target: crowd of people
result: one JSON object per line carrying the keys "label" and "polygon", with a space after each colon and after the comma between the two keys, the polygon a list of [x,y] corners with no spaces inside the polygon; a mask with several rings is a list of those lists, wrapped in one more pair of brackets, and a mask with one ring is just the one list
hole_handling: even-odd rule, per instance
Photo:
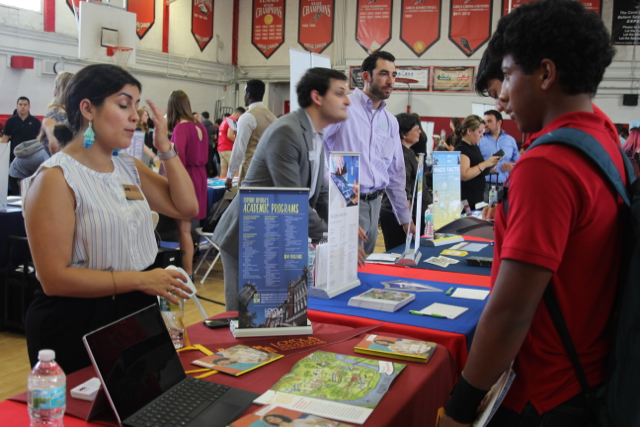
{"label": "crowd of people", "polygon": [[[166,114],[151,101],[146,109],[140,108],[141,83],[120,67],[93,64],[72,75],[63,72],[56,80],[53,100],[42,123],[29,114],[29,100],[22,96],[17,102],[17,114],[8,120],[2,142],[11,142],[11,191],[22,181],[25,220],[33,257],[43,289],[27,313],[27,340],[32,365],[40,348],[55,348],[58,361],[70,372],[90,364],[80,338],[86,333],[153,302],[157,295],[176,303],[188,289],[172,270],[147,270],[158,253],[149,211],[153,210],[176,219],[184,269],[192,275],[193,261],[192,221],[207,217],[207,177],[219,175],[230,190],[235,176],[243,187],[309,187],[309,237],[319,240],[327,230],[328,184],[325,165],[330,151],[360,152],[359,211],[359,263],[374,250],[380,224],[387,249],[401,245],[408,233],[415,233],[416,214],[422,214],[432,199],[428,173],[423,184],[423,205],[410,211],[418,167],[417,152],[425,152],[429,143],[417,114],[393,114],[385,103],[392,93],[396,75],[395,57],[389,52],[376,51],[362,61],[363,88],[349,93],[346,76],[338,70],[309,68],[296,87],[299,109],[277,119],[264,103],[265,83],[256,79],[248,80],[244,95],[245,107],[212,122],[209,112],[193,113],[188,95],[179,89],[170,94]],[[578,128],[597,139],[625,177],[619,146],[636,165],[640,163],[640,122],[632,122],[627,136],[591,101],[615,52],[603,21],[577,1],[543,0],[521,6],[500,20],[477,69],[476,92],[496,99],[496,109],[450,121],[451,133],[434,149],[460,152],[461,197],[473,206],[486,201],[489,186],[508,187],[509,208],[489,210],[485,214],[495,218],[495,246],[490,297],[478,325],[468,359],[439,426],[466,426],[472,423],[482,398],[513,360],[517,377],[490,426],[584,426],[589,419],[589,403],[541,297],[548,288],[555,294],[591,388],[603,382],[608,348],[623,227],[628,210],[589,160],[569,147],[552,144],[526,151],[535,139],[559,128]],[[226,310],[237,310],[239,255],[239,200],[235,198],[218,223],[212,239],[220,248],[223,263]],[[145,159],[136,159],[125,152],[136,129],[145,133]],[[527,137],[521,147],[503,128],[505,113]],[[150,169],[161,162],[160,174]]]}

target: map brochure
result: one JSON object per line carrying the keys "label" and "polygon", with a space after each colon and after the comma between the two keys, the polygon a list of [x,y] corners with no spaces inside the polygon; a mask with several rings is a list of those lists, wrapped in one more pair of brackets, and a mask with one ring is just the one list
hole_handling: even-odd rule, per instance
{"label": "map brochure", "polygon": [[192,363],[196,365],[211,369],[234,376],[239,376],[283,357],[283,355],[256,349],[242,345],[238,345],[218,352],[200,359],[194,360]]}
{"label": "map brochure", "polygon": [[356,424],[363,424],[389,389],[394,380],[407,365],[386,361],[369,359],[326,352],[318,351],[306,356],[297,362],[288,374],[284,375],[272,388],[256,399],[254,403],[265,405],[275,405],[289,409],[294,409],[318,416]]}
{"label": "map brochure", "polygon": [[365,308],[390,312],[394,312],[403,307],[415,299],[415,295],[416,294],[385,289],[370,289],[370,290],[360,295],[352,297],[347,305]]}
{"label": "map brochure", "polygon": [[515,375],[511,364],[507,370],[502,375],[487,394],[481,405],[482,409],[476,420],[472,425],[472,427],[483,427],[487,426],[489,422],[501,404],[509,389],[514,379]]}
{"label": "map brochure", "polygon": [[233,422],[229,427],[259,427],[277,425],[287,426],[312,427],[347,427],[349,425],[321,417],[273,405],[268,405]]}
{"label": "map brochure", "polygon": [[410,339],[398,338],[384,336],[372,334],[367,334],[362,341],[355,346],[354,352],[359,353],[410,361],[426,363],[434,352],[436,347],[435,343],[428,342]]}

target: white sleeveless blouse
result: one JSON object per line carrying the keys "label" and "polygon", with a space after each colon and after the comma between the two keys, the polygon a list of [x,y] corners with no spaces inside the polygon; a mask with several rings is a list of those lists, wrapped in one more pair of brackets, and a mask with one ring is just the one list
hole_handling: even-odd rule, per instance
{"label": "white sleeveless blouse", "polygon": [[[155,261],[158,250],[151,218],[150,208],[147,200],[127,200],[122,184],[135,185],[141,189],[140,177],[133,158],[127,154],[122,152],[113,158],[114,169],[113,173],[99,173],[84,166],[67,154],[60,152],[43,163],[40,168],[60,167],[67,183],[75,195],[75,227],[71,266],[104,271],[142,271]],[[26,194],[33,178],[40,170],[22,182],[23,198]]]}

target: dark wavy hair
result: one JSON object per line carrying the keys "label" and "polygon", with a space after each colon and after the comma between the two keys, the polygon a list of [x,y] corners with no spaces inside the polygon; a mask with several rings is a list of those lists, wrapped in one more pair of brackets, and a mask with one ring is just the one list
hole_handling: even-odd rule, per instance
{"label": "dark wavy hair", "polygon": [[369,55],[362,63],[361,68],[361,72],[366,72],[372,73],[376,67],[378,58],[392,62],[395,62],[395,57],[391,53],[384,51],[378,51]]}
{"label": "dark wavy hair", "polygon": [[510,55],[526,74],[531,74],[539,67],[542,60],[546,58],[553,61],[559,73],[559,82],[564,92],[570,95],[583,94],[595,94],[605,70],[610,64],[615,54],[609,34],[602,20],[596,13],[586,10],[581,2],[570,0],[542,0],[522,5],[509,14],[500,19],[497,29],[489,43],[488,49],[493,57],[502,59],[505,55]]}
{"label": "dark wavy hair", "polygon": [[477,72],[475,83],[475,91],[479,96],[490,97],[488,90],[489,81],[496,79],[502,82],[504,79],[504,74],[502,70],[502,57],[495,57],[489,49],[486,49],[482,57]]}
{"label": "dark wavy hair", "polygon": [[84,118],[80,110],[81,100],[88,99],[93,106],[100,107],[104,102],[106,98],[118,92],[126,85],[135,85],[140,92],[142,88],[140,82],[129,73],[121,67],[109,64],[93,64],[85,67],[72,76],[67,85],[62,98],[62,104],[67,115],[67,123],[60,123],[54,127],[54,135],[62,147],[68,144],[84,127]]}
{"label": "dark wavy hair", "polygon": [[311,91],[316,90],[321,96],[325,95],[331,84],[331,79],[347,81],[346,75],[339,71],[326,68],[316,67],[308,70],[306,72],[296,86],[296,91],[298,98],[298,103],[300,107],[305,108],[309,107],[312,103],[311,96]]}
{"label": "dark wavy hair", "polygon": [[400,137],[401,139],[417,125],[420,126],[420,122],[419,118],[412,114],[406,113],[401,113],[395,116],[398,121]]}

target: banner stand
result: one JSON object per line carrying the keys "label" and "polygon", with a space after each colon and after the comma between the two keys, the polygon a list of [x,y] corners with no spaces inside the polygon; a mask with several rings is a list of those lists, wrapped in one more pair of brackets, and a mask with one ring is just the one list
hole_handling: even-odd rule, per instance
{"label": "banner stand", "polygon": [[421,222],[423,213],[422,210],[422,198],[424,179],[424,153],[420,153],[418,160],[418,169],[415,180],[411,203],[410,212],[413,212],[414,208],[416,209],[416,219],[415,226],[416,230],[414,244],[415,242],[414,249],[411,248],[412,237],[414,237],[411,233],[407,234],[405,249],[401,257],[395,263],[399,265],[417,266],[420,260],[422,255],[419,250],[420,246],[420,231],[422,227],[422,223]]}
{"label": "banner stand", "polygon": [[406,251],[396,262],[397,266],[398,265],[417,266],[422,256],[421,252],[417,249],[410,249],[408,253]]}
{"label": "banner stand", "polygon": [[331,299],[352,289],[361,285],[359,278],[350,282],[344,284],[338,287],[334,288],[327,289],[326,287],[316,287],[309,289],[308,296],[321,299]]}
{"label": "banner stand", "polygon": [[282,336],[299,335],[313,335],[313,329],[311,321],[307,319],[307,326],[289,326],[283,327],[261,328],[239,328],[237,319],[230,322],[230,330],[235,338],[254,337]]}

